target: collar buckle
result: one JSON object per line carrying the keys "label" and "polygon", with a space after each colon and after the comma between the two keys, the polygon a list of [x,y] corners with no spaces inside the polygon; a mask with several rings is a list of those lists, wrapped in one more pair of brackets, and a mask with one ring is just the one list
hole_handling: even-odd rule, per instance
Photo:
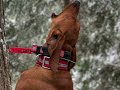
{"label": "collar buckle", "polygon": [[42,67],[46,69],[50,69],[49,65],[49,61],[50,57],[46,56],[44,56],[42,63]]}
{"label": "collar buckle", "polygon": [[[50,57],[46,56],[41,55],[43,54],[38,54],[36,58],[37,63],[39,60],[40,63],[38,64],[42,65],[40,66],[46,69],[50,69],[49,65],[49,61]],[[39,58],[42,57],[43,57],[43,59]]]}

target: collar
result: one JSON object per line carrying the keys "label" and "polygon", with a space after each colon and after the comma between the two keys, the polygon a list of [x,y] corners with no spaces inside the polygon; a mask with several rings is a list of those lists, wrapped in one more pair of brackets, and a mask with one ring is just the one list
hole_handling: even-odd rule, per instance
{"label": "collar", "polygon": [[[49,64],[50,58],[47,47],[37,46],[33,46],[32,51],[36,53],[37,54],[36,65],[41,66],[44,68],[49,69],[50,69],[50,65]],[[74,62],[71,60],[70,61],[71,57],[71,53],[70,52],[61,50],[59,61],[58,70],[62,70],[67,71],[68,69],[69,62],[70,63],[76,63]]]}
{"label": "collar", "polygon": [[[17,47],[9,48],[9,52],[14,53],[28,54],[32,54],[33,53],[37,55],[36,61],[36,65],[39,66],[44,67],[42,68],[50,69],[49,63],[50,59],[50,58],[47,47],[34,45],[33,44],[32,48],[25,48]],[[71,53],[67,51],[61,50],[59,62],[59,65],[58,70],[62,70],[67,71],[68,70],[68,66],[70,62],[71,63],[75,64],[75,62],[71,60]]]}

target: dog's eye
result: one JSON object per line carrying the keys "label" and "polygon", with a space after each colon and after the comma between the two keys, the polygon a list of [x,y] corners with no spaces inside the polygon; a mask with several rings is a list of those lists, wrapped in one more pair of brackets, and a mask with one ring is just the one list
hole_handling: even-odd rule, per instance
{"label": "dog's eye", "polygon": [[53,35],[54,40],[55,39],[58,39],[58,35]]}

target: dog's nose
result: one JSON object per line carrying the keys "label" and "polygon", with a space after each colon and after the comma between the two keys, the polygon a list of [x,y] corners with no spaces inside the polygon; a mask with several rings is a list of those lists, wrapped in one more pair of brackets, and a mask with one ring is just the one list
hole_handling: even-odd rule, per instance
{"label": "dog's nose", "polygon": [[75,1],[74,4],[76,6],[80,6],[80,1]]}

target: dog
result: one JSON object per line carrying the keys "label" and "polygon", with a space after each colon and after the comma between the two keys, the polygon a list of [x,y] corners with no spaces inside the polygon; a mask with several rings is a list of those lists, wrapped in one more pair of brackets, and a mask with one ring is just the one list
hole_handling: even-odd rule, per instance
{"label": "dog", "polygon": [[[47,39],[46,37],[46,41],[43,47],[47,47],[48,53],[49,53],[49,57],[47,56],[38,56],[38,60],[37,64],[33,67],[25,71],[21,74],[20,78],[17,83],[16,86],[15,90],[73,90],[73,84],[72,79],[70,74],[70,70],[72,69],[75,64],[76,60],[76,44],[78,37],[80,29],[80,23],[77,19],[77,17],[79,13],[80,3],[79,1],[74,1],[76,2],[71,3],[67,6],[64,9],[59,15],[56,15],[54,12],[51,16],[52,21],[50,26],[50,30]],[[45,66],[45,62],[44,64],[43,61],[46,61],[48,65],[49,66]],[[39,63],[42,62],[42,65]]]}

